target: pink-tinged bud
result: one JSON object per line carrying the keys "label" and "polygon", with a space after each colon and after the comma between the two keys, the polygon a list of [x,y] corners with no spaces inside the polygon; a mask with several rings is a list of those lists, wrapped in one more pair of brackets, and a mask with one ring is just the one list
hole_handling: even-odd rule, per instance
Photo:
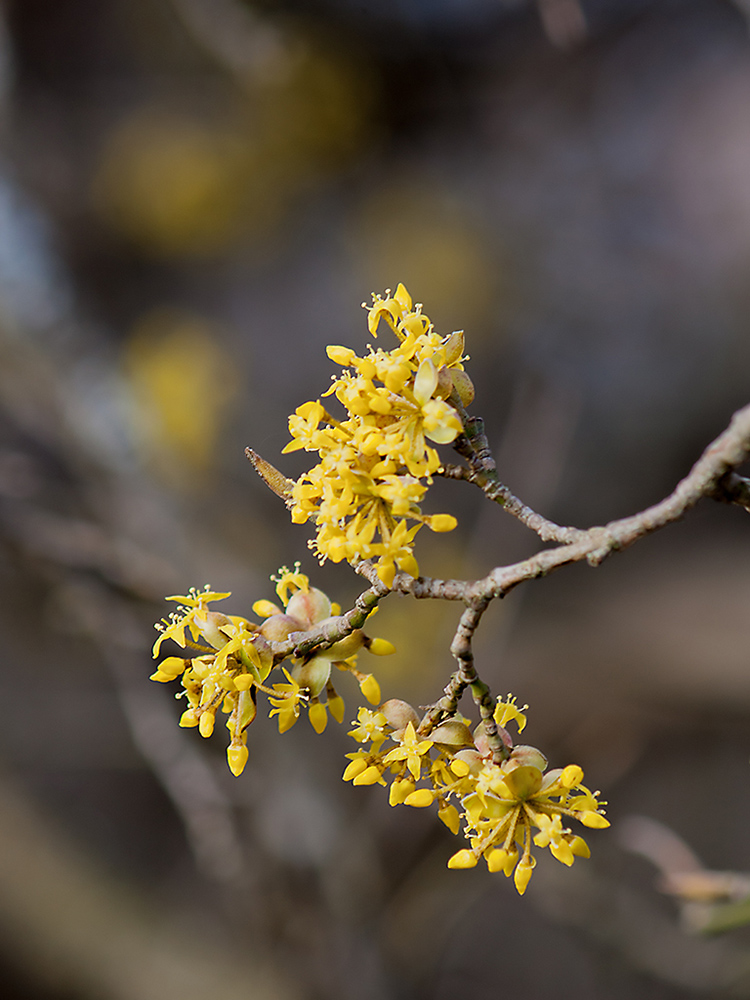
{"label": "pink-tinged bud", "polygon": [[544,772],[548,763],[547,759],[538,749],[531,746],[521,745],[516,745],[512,751],[506,767],[512,763],[524,766],[532,766]]}
{"label": "pink-tinged bud", "polygon": [[[450,763],[451,768],[457,776],[464,776],[459,772],[466,768],[464,774],[470,773],[477,774],[484,765],[484,759],[478,751],[473,749],[463,749],[455,753]],[[459,770],[455,769],[459,765]]]}
{"label": "pink-tinged bud", "polygon": [[292,678],[303,688],[307,688],[312,697],[317,697],[325,688],[330,676],[331,668],[331,662],[327,658],[315,656],[307,662],[295,664],[291,672]]}
{"label": "pink-tinged bud", "polygon": [[[486,757],[491,753],[491,748],[484,724],[482,721],[475,729],[473,735],[474,745],[481,754]],[[513,742],[511,736],[504,727],[497,725],[497,733],[503,745],[509,748],[513,748]]]}
{"label": "pink-tinged bud", "polygon": [[417,729],[420,719],[414,708],[406,702],[399,699],[389,699],[380,707],[380,711],[386,718],[388,724],[395,730],[404,730],[410,721],[415,728]]}
{"label": "pink-tinged bud", "polygon": [[331,603],[328,597],[323,592],[316,588],[310,588],[307,593],[301,590],[296,592],[287,604],[286,613],[302,622],[305,630],[310,629],[325,619],[331,616]]}
{"label": "pink-tinged bud", "polygon": [[305,631],[305,626],[300,620],[287,614],[274,614],[264,620],[259,627],[260,634],[268,641],[281,642],[286,641],[291,633]]}

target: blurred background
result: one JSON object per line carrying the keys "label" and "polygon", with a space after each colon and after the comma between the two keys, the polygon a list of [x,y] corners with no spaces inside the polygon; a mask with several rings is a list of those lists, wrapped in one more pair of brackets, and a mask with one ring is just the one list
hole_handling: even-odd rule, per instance
{"label": "blurred background", "polygon": [[[317,568],[279,501],[257,480],[242,453],[247,444],[295,476],[306,456],[281,457],[288,412],[325,390],[332,372],[325,344],[367,344],[363,299],[403,281],[442,333],[465,328],[469,365],[502,478],[528,503],[562,523],[586,526],[629,514],[663,497],[748,396],[750,355],[750,4],[741,0],[226,0],[17,0],[0,5],[0,992],[6,1000],[445,999],[452,996],[674,1000],[697,995],[750,995],[750,938],[744,925],[711,936],[712,905],[670,898],[657,874],[699,867],[741,873],[750,868],[749,520],[743,510],[704,503],[691,517],[598,568],[576,567],[517,591],[488,613],[477,641],[478,668],[496,691],[532,705],[525,736],[557,765],[577,761],[610,802],[611,833],[591,833],[592,859],[569,870],[544,857],[523,900],[503,877],[444,868],[456,844],[430,811],[390,809],[381,790],[342,785],[347,725],[317,738],[305,720],[282,738],[260,717],[250,732],[250,764],[238,781],[227,771],[222,740],[178,729],[173,691],[148,681],[154,622],[166,612],[163,596],[206,584],[234,592],[225,609],[242,615],[273,590],[268,575],[298,559],[315,582],[346,607],[363,586],[345,566]],[[473,576],[536,551],[535,539],[462,483],[436,483],[428,509],[458,514],[455,533],[420,539],[420,565],[426,574]],[[447,647],[458,609],[390,597],[370,630],[396,642],[398,655],[373,664],[385,695],[424,704],[436,700],[451,668]],[[750,895],[742,874],[729,877],[726,899]],[[348,720],[356,715],[356,689],[345,690]]]}

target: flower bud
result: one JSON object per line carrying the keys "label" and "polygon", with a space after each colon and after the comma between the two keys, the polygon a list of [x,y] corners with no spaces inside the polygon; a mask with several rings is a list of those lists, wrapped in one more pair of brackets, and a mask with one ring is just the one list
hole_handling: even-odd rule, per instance
{"label": "flower bud", "polygon": [[296,663],[291,672],[293,679],[303,688],[307,688],[312,697],[317,697],[325,687],[330,677],[331,665],[330,660],[324,657],[316,656],[304,663]]}
{"label": "flower bud", "polygon": [[463,406],[467,407],[473,402],[475,395],[475,391],[472,380],[465,371],[458,369],[451,369],[451,375],[454,388]]}
{"label": "flower bud", "polygon": [[292,616],[302,622],[304,630],[308,630],[331,615],[331,603],[328,597],[319,589],[311,587],[306,594],[303,590],[297,591],[288,602],[286,609],[286,614]]}
{"label": "flower bud", "polygon": [[182,715],[179,721],[179,727],[188,728],[198,726],[199,722],[199,718],[195,709],[187,709]]}
{"label": "flower bud", "polygon": [[532,766],[544,772],[548,763],[547,759],[538,749],[531,746],[521,745],[517,745],[513,749],[507,762],[505,768],[509,769],[510,763],[526,766]]}
{"label": "flower bud", "polygon": [[305,631],[305,627],[302,622],[288,614],[274,613],[265,620],[259,627],[259,632],[266,640],[270,641],[281,642],[286,641],[291,633],[296,632]]}
{"label": "flower bud", "polygon": [[420,718],[414,708],[406,702],[399,699],[389,699],[380,707],[380,711],[386,718],[388,724],[395,730],[404,730],[410,721],[416,729],[420,723]]}
{"label": "flower bud", "polygon": [[448,719],[429,733],[429,739],[440,746],[452,749],[470,747],[474,745],[472,734],[467,725],[456,719]]}

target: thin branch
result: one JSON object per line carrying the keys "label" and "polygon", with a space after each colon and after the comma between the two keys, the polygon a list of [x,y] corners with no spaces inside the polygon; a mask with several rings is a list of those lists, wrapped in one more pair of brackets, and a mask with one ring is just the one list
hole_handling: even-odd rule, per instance
{"label": "thin branch", "polygon": [[454,449],[469,462],[469,468],[452,465],[445,467],[442,473],[446,478],[463,479],[480,487],[488,498],[498,504],[547,542],[569,543],[577,540],[583,534],[579,529],[559,525],[534,511],[515,496],[499,479],[496,466],[485,432],[482,418],[469,416],[454,392],[450,398],[451,404],[457,409],[465,431],[454,442]]}
{"label": "thin branch", "polygon": [[476,671],[472,647],[473,635],[490,600],[486,599],[468,606],[463,612],[451,645],[451,652],[458,663],[458,668],[452,675],[441,699],[427,709],[418,728],[421,735],[427,735],[444,719],[455,715],[461,695],[469,687],[480,714],[495,763],[499,763],[508,758],[510,751],[501,736],[494,718],[495,703],[489,688],[479,677]]}

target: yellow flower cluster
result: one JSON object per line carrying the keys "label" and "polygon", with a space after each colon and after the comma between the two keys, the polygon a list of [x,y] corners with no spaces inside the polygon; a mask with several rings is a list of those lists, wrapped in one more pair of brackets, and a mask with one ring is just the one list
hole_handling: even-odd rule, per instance
{"label": "yellow flower cluster", "polygon": [[324,396],[335,395],[346,411],[343,421],[331,416],[319,400],[303,403],[288,420],[292,439],[283,453],[303,449],[318,452],[321,461],[292,484],[288,501],[294,523],[316,522],[316,537],[310,544],[321,560],[354,562],[366,558],[377,558],[378,577],[391,587],[397,567],[415,577],[420,572],[413,554],[413,538],[424,523],[437,532],[453,530],[457,520],[448,514],[424,515],[420,507],[432,476],[441,466],[437,451],[427,443],[449,444],[463,431],[458,413],[446,400],[455,391],[466,406],[473,396],[473,387],[462,366],[464,341],[462,331],[442,338],[418,305],[413,308],[411,296],[400,283],[394,295],[376,296],[369,310],[368,328],[374,337],[382,319],[390,326],[400,342],[392,351],[371,348],[364,358],[345,346],[328,346],[328,357],[345,368]]}
{"label": "yellow flower cluster", "polygon": [[382,697],[375,677],[356,670],[357,651],[362,647],[379,656],[394,652],[394,647],[384,639],[370,639],[359,629],[329,648],[291,661],[291,672],[282,667],[287,682],[266,683],[270,675],[284,660],[274,649],[294,635],[302,642],[306,634],[341,612],[320,589],[312,587],[296,563],[293,570],[282,567],[273,579],[282,608],[268,600],[257,601],[252,609],[263,621],[258,625],[243,617],[211,611],[208,605],[231,596],[227,593],[191,589],[188,595],[166,598],[180,602],[176,612],[155,626],[161,632],[153,647],[153,657],[158,657],[162,643],[169,639],[195,655],[189,657],[169,656],[161,661],[151,680],[167,682],[181,678],[183,691],[176,696],[186,698],[188,706],[180,718],[180,727],[197,727],[204,738],[212,735],[218,710],[226,714],[230,740],[227,755],[230,771],[239,776],[248,760],[247,729],[256,716],[258,691],[267,695],[271,708],[269,716],[277,716],[280,733],[293,727],[303,707],[318,734],[326,728],[328,712],[339,722],[343,721],[345,705],[330,679],[332,665],[354,675],[366,699],[376,705]]}
{"label": "yellow flower cluster", "polygon": [[[438,804],[438,816],[453,833],[458,834],[462,822],[470,847],[459,850],[447,861],[450,868],[473,868],[483,857],[490,872],[503,871],[506,876],[513,874],[518,894],[524,894],[536,862],[531,852],[532,845],[549,848],[555,859],[570,867],[576,857],[590,857],[586,841],[563,825],[563,817],[572,817],[591,829],[609,827],[597,795],[582,784],[584,774],[578,765],[547,771],[547,760],[535,747],[517,745],[503,764],[494,764],[482,724],[472,733],[465,719],[457,716],[447,720],[423,738],[418,732],[419,718],[411,705],[392,699],[375,710],[360,708],[356,728],[349,733],[359,742],[370,746],[347,755],[350,762],[342,776],[357,785],[384,784],[390,779],[389,803],[420,807]],[[507,701],[498,700],[494,718],[501,728],[512,719],[522,731],[526,717],[509,695]],[[386,740],[397,745],[383,753]],[[501,729],[509,747],[513,745],[508,733]]]}

